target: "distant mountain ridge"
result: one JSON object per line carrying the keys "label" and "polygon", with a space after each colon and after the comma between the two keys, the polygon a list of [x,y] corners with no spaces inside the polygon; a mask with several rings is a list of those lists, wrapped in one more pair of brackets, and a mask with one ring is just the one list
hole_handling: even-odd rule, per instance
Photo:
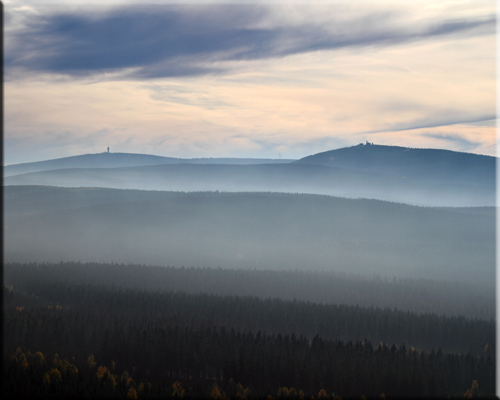
{"label": "distant mountain ridge", "polygon": [[206,158],[202,159],[185,159],[125,153],[105,153],[72,157],[36,163],[13,165],[4,168],[4,185],[38,185],[66,187],[105,187],[109,188],[172,191],[274,192],[321,194],[351,198],[369,198],[425,206],[459,207],[492,206],[496,204],[496,157],[434,149],[415,149],[393,146],[366,144],[319,153],[299,160]]}
{"label": "distant mountain ridge", "polygon": [[438,149],[409,148],[396,146],[376,145],[368,143],[328,151],[305,157],[294,162],[301,164],[310,164],[387,174],[410,178],[423,179],[435,182],[443,181],[452,184],[483,185],[494,185],[496,177],[496,157]]}
{"label": "distant mountain ridge", "polygon": [[27,173],[73,168],[109,168],[132,167],[185,163],[194,164],[252,164],[275,163],[288,163],[295,160],[283,159],[230,158],[198,158],[188,159],[131,153],[105,153],[87,154],[56,159],[34,162],[16,164],[5,166],[3,172],[5,177]]}
{"label": "distant mountain ridge", "polygon": [[494,185],[449,184],[445,182],[430,182],[426,180],[400,177],[395,175],[352,170],[326,166],[295,163],[286,164],[232,165],[171,164],[134,167],[112,168],[84,168],[62,169],[23,174],[4,178],[4,185],[39,185],[63,187],[90,187],[188,192],[197,191],[254,192],[304,193],[356,198],[363,198],[384,200],[415,205],[464,207],[471,206],[495,206],[495,189]]}

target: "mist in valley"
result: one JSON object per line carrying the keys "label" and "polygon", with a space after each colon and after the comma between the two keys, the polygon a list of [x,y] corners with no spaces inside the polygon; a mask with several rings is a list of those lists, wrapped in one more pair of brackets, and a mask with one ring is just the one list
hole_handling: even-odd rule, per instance
{"label": "mist in valley", "polygon": [[173,192],[79,188],[66,188],[9,186],[4,189],[5,212],[4,251],[5,261],[31,262],[64,261],[133,263],[172,266],[250,269],[339,271],[372,275],[454,280],[492,285],[495,265],[495,211],[493,207],[457,208],[418,207],[378,200],[337,198],[329,196],[271,193]]}
{"label": "mist in valley", "polygon": [[454,207],[496,206],[495,157],[433,149],[417,149],[369,144],[354,146],[320,153],[297,160],[241,159],[231,158],[181,159],[135,154],[111,153],[91,154],[55,160],[7,166],[4,171],[4,181],[6,185],[41,185],[63,187],[95,187],[125,189],[176,191],[272,192],[318,194],[342,197],[375,199],[421,206]]}

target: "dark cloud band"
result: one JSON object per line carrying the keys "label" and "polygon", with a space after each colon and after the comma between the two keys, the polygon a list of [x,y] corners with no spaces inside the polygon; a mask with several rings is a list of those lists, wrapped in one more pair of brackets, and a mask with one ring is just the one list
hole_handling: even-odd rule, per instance
{"label": "dark cloud band", "polygon": [[437,133],[436,134],[430,133],[423,133],[422,136],[431,138],[445,141],[460,145],[462,149],[467,150],[471,150],[475,149],[481,145],[481,142],[475,141],[471,141],[460,135],[441,134]]}
{"label": "dark cloud band", "polygon": [[151,6],[147,8],[127,7],[104,13],[53,13],[33,18],[20,30],[7,36],[9,42],[4,60],[7,73],[12,69],[17,68],[78,76],[127,69],[127,73],[137,78],[146,78],[195,75],[225,72],[221,67],[214,66],[216,62],[225,61],[264,59],[320,50],[329,50],[354,46],[391,45],[443,35],[495,33],[495,17],[448,22],[426,26],[400,28],[395,14],[360,15],[347,18],[340,13],[327,25],[316,25],[305,21],[300,25],[277,25],[264,28],[259,23],[271,17],[277,10],[260,5],[207,6]]}

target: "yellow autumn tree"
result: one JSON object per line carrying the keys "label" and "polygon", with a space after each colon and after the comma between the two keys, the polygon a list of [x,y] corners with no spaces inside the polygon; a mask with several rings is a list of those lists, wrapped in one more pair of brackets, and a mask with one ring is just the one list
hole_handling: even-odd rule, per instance
{"label": "yellow autumn tree", "polygon": [[[296,389],[292,387],[289,389],[286,387],[281,387],[283,388],[279,388],[277,396],[279,398],[289,398],[293,399],[297,398],[298,394]],[[302,393],[302,399],[303,397],[303,392],[298,392],[301,393]],[[300,393],[299,396],[300,398]]]}
{"label": "yellow autumn tree", "polygon": [[248,387],[246,388],[245,389],[241,383],[239,383],[236,385],[236,389],[237,393],[236,395],[237,399],[245,400],[249,398],[250,394],[250,390]]}
{"label": "yellow autumn tree", "polygon": [[34,354],[33,358],[36,364],[43,365],[45,361],[45,357],[42,355],[44,354],[39,351]]}
{"label": "yellow autumn tree", "polygon": [[127,393],[127,399],[138,399],[137,393],[135,389],[132,387],[130,387]]}
{"label": "yellow autumn tree", "polygon": [[87,362],[87,363],[90,368],[94,368],[96,366],[96,362],[95,362],[93,354],[92,354],[88,357]]}
{"label": "yellow autumn tree", "polygon": [[60,371],[56,368],[54,368],[49,371],[50,382],[55,383],[61,382],[62,379]]}
{"label": "yellow autumn tree", "polygon": [[42,381],[44,386],[50,386],[50,381],[51,383],[49,373],[46,372],[43,376],[43,377]]}
{"label": "yellow autumn tree", "polygon": [[143,396],[147,396],[148,393],[150,393],[152,385],[148,382],[146,384],[142,383],[142,381],[137,390],[138,396],[143,397]]}
{"label": "yellow autumn tree", "polygon": [[129,387],[133,382],[133,380],[129,375],[127,371],[124,371],[120,379],[121,384],[125,387]]}
{"label": "yellow autumn tree", "polygon": [[104,366],[99,366],[96,374],[98,378],[98,380],[102,380],[103,378],[109,374],[109,373],[106,367]]}
{"label": "yellow autumn tree", "polygon": [[178,381],[177,381],[172,385],[173,391],[172,396],[175,398],[183,398],[185,393],[185,391],[182,387],[180,382]]}
{"label": "yellow autumn tree", "polygon": [[222,394],[217,384],[218,383],[214,383],[211,390],[210,399],[215,399],[217,400],[222,398]]}
{"label": "yellow autumn tree", "polygon": [[29,365],[25,354],[23,353],[22,353],[19,358],[19,364],[25,369],[27,369]]}
{"label": "yellow autumn tree", "polygon": [[478,384],[477,380],[473,380],[471,389],[471,393],[474,397],[478,396],[479,392]]}
{"label": "yellow autumn tree", "polygon": [[76,366],[68,361],[66,358],[59,363],[59,367],[60,367],[64,375],[76,375],[78,374],[78,370]]}

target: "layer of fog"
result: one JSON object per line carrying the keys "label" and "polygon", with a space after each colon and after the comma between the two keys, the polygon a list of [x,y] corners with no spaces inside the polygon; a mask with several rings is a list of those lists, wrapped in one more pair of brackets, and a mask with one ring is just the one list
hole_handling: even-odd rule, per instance
{"label": "layer of fog", "polygon": [[291,163],[293,164],[255,165],[203,165],[181,164],[120,168],[76,169],[63,169],[18,175],[5,178],[5,185],[43,185],[67,187],[103,187],[125,189],[180,191],[218,191],[237,192],[268,191],[274,192],[320,194],[352,198],[366,198],[384,200],[416,205],[452,207],[487,206],[495,206],[495,185],[450,184],[445,181],[433,182],[421,179],[314,165]]}
{"label": "layer of fog", "polygon": [[339,271],[364,274],[466,281],[494,285],[495,267],[495,208],[461,209],[426,208],[372,200],[352,200],[326,196],[268,193],[179,193],[100,189],[75,189],[11,186],[4,188],[4,261],[30,262],[86,261],[164,265],[283,270],[289,269]]}

